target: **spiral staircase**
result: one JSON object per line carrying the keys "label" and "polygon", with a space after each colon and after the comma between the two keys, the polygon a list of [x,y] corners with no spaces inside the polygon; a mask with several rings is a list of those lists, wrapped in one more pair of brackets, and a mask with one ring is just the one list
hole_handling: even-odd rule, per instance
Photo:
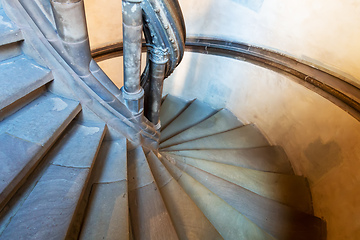
{"label": "spiral staircase", "polygon": [[[304,177],[294,175],[289,160],[280,146],[272,146],[254,124],[244,125],[227,109],[215,109],[196,99],[187,101],[168,95],[163,98],[160,111],[161,127],[160,137],[154,125],[148,121],[138,122],[127,109],[121,98],[105,100],[79,77],[45,39],[36,34],[40,31],[18,2],[3,1],[0,11],[0,80],[1,84],[0,111],[0,239],[197,239],[288,239],[295,240],[326,239],[326,228],[325,221],[313,215],[311,195],[307,181]],[[101,69],[92,72],[101,75]]]}

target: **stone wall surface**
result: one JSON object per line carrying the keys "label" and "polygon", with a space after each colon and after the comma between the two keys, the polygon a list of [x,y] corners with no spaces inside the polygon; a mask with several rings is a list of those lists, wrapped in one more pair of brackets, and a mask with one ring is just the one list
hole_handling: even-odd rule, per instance
{"label": "stone wall surface", "polygon": [[254,1],[234,0],[200,0],[196,1],[180,0],[184,15],[188,35],[204,35],[224,38],[229,40],[240,41],[268,48],[314,63],[341,74],[360,85],[360,44],[360,2],[355,0],[346,0],[342,1],[332,0],[321,0],[317,1],[305,0],[301,1],[293,0],[284,1],[280,0],[258,0]]}
{"label": "stone wall surface", "polygon": [[328,226],[328,240],[349,239],[358,239],[360,226],[356,218],[360,212],[359,202],[360,198],[360,179],[359,175],[360,163],[360,122],[332,103],[319,95],[298,84],[297,79],[248,63],[231,59],[194,53],[186,53],[182,63],[170,78],[166,80],[164,92],[187,99],[197,98],[219,108],[224,107],[230,109],[243,123],[255,123],[268,138],[272,144],[282,146],[290,159],[292,165],[296,174],[306,176],[309,181],[313,199],[315,215],[326,219]]}

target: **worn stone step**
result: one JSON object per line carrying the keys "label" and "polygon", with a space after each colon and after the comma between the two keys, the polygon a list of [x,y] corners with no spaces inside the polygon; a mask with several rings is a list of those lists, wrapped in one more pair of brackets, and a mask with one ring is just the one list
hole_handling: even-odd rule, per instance
{"label": "worn stone step", "polygon": [[72,234],[69,230],[73,222],[74,217],[90,175],[92,167],[105,132],[105,124],[78,124],[74,123],[69,131],[64,135],[47,156],[47,160],[51,163],[17,212],[1,235],[0,239],[64,239]]}
{"label": "worn stone step", "polygon": [[188,240],[195,239],[206,239],[210,240],[219,239],[223,239],[221,236],[201,211],[171,175],[153,152],[149,152],[147,155],[147,159],[154,177],[159,187],[160,191],[175,227],[177,233],[180,239]]}
{"label": "worn stone step", "polygon": [[32,171],[42,157],[76,115],[80,112],[81,108],[78,102],[66,99],[50,93],[46,93],[17,112],[4,120],[0,124],[0,135],[2,139],[0,147],[0,161],[3,167],[0,170],[0,210],[19,187],[22,180],[26,178]]}
{"label": "worn stone step", "polygon": [[162,130],[166,128],[173,120],[187,108],[192,101],[186,101],[182,99],[175,97],[171,95],[167,95],[163,102],[161,106],[160,113],[161,128]]}
{"label": "worn stone step", "polygon": [[208,105],[198,100],[195,100],[180,114],[164,129],[162,129],[161,134],[160,142],[163,142],[174,136],[187,129],[208,118],[216,113],[217,111]]}
{"label": "worn stone step", "polygon": [[103,142],[96,161],[93,172],[93,184],[90,197],[80,235],[80,239],[107,239],[111,240],[120,239],[129,239],[129,218],[128,195],[127,172],[126,138],[115,141],[109,141]]}
{"label": "worn stone step", "polygon": [[193,140],[168,147],[162,149],[162,151],[189,150],[200,149],[226,149],[249,148],[266,146],[270,145],[266,139],[258,129],[253,124],[249,124],[241,127],[230,130],[225,132],[219,133],[204,137]]}
{"label": "worn stone step", "polygon": [[3,8],[0,8],[0,46],[11,43],[16,42],[23,40],[23,36],[21,31],[20,30],[8,17],[5,12]]}
{"label": "worn stone step", "polygon": [[140,146],[128,152],[128,157],[129,201],[131,223],[135,239],[154,239],[165,240],[178,239],[176,232],[157,185],[152,175],[143,150]]}
{"label": "worn stone step", "polygon": [[95,183],[92,187],[87,211],[89,211],[85,218],[81,234],[79,239],[106,239],[110,240],[123,239],[129,239],[129,235],[128,214],[129,214],[128,207],[127,180],[109,183]]}
{"label": "worn stone step", "polygon": [[231,112],[225,109],[222,109],[211,117],[186,130],[167,140],[160,144],[160,148],[164,148],[192,140],[203,137],[226,131],[235,128],[239,127],[243,125]]}
{"label": "worn stone step", "polygon": [[277,146],[265,146],[267,147],[262,147],[242,149],[213,149],[191,150],[186,150],[170,151],[165,153],[167,154],[176,155],[200,159],[237,166],[257,170],[280,173],[293,174],[293,171],[290,162],[282,148]]}
{"label": "worn stone step", "polygon": [[249,190],[257,194],[284,204],[306,213],[311,214],[313,213],[310,191],[308,183],[304,177],[293,175],[266,172],[245,168],[204,160],[178,156],[173,155],[172,158],[178,161],[180,161],[197,168]]}
{"label": "worn stone step", "polygon": [[275,240],[272,236],[268,234],[235,209],[188,174],[182,171],[163,157],[158,157],[174,178],[191,198],[203,213],[209,220],[221,235],[225,239],[234,240],[243,239],[270,240]]}
{"label": "worn stone step", "polygon": [[208,189],[234,208],[265,231],[273,236],[277,239],[312,240],[324,239],[325,234],[325,224],[321,219],[309,214],[300,211],[259,195],[244,188],[206,172],[190,165],[185,164],[180,161],[175,161],[175,165],[202,184]]}
{"label": "worn stone step", "polygon": [[116,182],[124,180],[127,180],[127,142],[126,138],[122,138],[115,141],[105,141],[102,145],[95,165],[95,169],[93,175],[93,183],[105,183]]}
{"label": "worn stone step", "polygon": [[76,101],[70,100],[48,92],[46,92],[38,98],[1,122],[0,127],[0,133],[6,132],[11,135],[15,136],[19,138],[45,146],[48,141],[52,139],[54,134],[58,132],[57,129],[63,130],[81,110],[80,104]]}
{"label": "worn stone step", "polygon": [[24,55],[21,55],[16,57],[8,59],[4,61],[0,62],[0,83],[1,87],[0,92],[0,112],[6,107],[12,104],[18,100],[21,101],[22,98],[27,95],[51,81],[53,77],[49,69],[41,67],[35,62],[31,59]]}

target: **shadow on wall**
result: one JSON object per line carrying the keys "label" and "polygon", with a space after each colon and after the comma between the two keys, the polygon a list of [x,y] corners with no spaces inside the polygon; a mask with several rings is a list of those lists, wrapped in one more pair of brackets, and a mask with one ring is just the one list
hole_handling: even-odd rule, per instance
{"label": "shadow on wall", "polygon": [[[226,107],[230,96],[236,93],[234,88],[231,82],[227,82],[226,80],[234,76],[234,72],[236,73],[237,66],[226,61],[223,58],[210,55],[192,54],[185,54],[185,57],[179,68],[165,81],[164,92],[169,92],[174,95],[189,100],[196,98],[207,103],[215,108],[222,108]],[[211,58],[213,61],[206,61],[207,58]],[[236,60],[228,59],[231,62],[236,62]]]}
{"label": "shadow on wall", "polygon": [[325,143],[319,138],[311,144],[310,143],[304,152],[305,156],[309,159],[308,164],[306,172],[308,173],[308,178],[311,183],[315,182],[320,179],[320,178],[331,170],[339,166],[342,162],[342,156],[341,147],[334,141],[332,141]]}
{"label": "shadow on wall", "polygon": [[243,6],[253,11],[258,12],[260,11],[263,4],[264,0],[232,0],[233,2],[238,3]]}

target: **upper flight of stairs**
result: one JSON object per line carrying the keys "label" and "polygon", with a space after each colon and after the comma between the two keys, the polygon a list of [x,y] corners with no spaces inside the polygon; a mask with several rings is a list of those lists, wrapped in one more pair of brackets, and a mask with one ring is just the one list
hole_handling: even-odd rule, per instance
{"label": "upper flight of stairs", "polygon": [[284,151],[278,146],[272,146],[254,124],[244,125],[227,109],[214,109],[198,100],[186,101],[169,95],[163,100],[161,112],[162,129],[159,149],[150,149],[135,143],[120,134],[112,134],[106,122],[92,116],[81,105],[79,99],[70,99],[54,92],[56,78],[51,68],[41,64],[24,51],[26,42],[21,31],[9,19],[0,7],[0,81],[1,85],[0,96],[0,240],[27,239],[200,239],[263,239],[322,240],[326,238],[325,222],[313,215],[311,197],[307,180],[294,174]]}

